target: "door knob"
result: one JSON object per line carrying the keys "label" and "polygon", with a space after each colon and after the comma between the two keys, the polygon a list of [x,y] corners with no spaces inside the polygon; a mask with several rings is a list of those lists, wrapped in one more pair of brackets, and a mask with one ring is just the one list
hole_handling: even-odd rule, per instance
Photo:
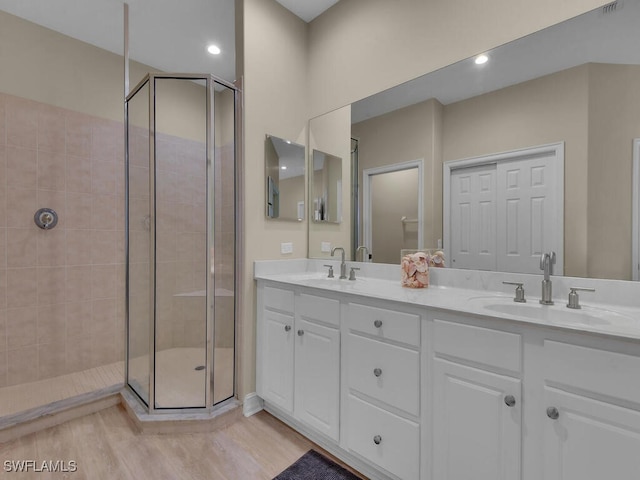
{"label": "door knob", "polygon": [[548,407],[546,411],[548,417],[551,419],[555,420],[559,418],[559,412],[557,408],[555,407]]}
{"label": "door knob", "polygon": [[373,372],[376,377],[380,377],[382,374],[382,370],[379,368],[375,368]]}
{"label": "door knob", "polygon": [[297,335],[299,336],[303,336],[304,335],[304,331],[301,329],[297,331]]}
{"label": "door knob", "polygon": [[382,439],[383,438],[379,435],[375,435],[377,436],[374,436],[373,440],[376,445],[379,445],[381,443]]}
{"label": "door knob", "polygon": [[512,395],[507,395],[506,397],[505,395],[504,401],[507,406],[511,407],[515,406],[516,402],[516,400],[514,396]]}
{"label": "door knob", "polygon": [[291,330],[291,326],[289,325],[285,325],[284,329],[287,333],[288,332]]}
{"label": "door knob", "polygon": [[374,321],[374,325],[376,328],[380,328],[382,325],[382,321],[380,320],[376,320]]}

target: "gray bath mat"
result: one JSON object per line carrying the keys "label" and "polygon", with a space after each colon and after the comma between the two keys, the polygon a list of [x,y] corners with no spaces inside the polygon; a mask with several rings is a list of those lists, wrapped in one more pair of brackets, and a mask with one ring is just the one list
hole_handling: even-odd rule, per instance
{"label": "gray bath mat", "polygon": [[350,472],[314,450],[311,450],[307,452],[288,468],[274,478],[273,480],[359,480],[359,478]]}

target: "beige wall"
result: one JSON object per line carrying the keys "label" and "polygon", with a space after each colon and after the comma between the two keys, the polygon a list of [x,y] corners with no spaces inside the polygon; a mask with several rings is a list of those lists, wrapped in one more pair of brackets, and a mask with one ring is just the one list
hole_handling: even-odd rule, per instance
{"label": "beige wall", "polygon": [[[347,106],[333,111],[323,116],[312,119],[309,124],[309,153],[316,149],[342,159],[342,223],[309,222],[309,257],[330,257],[330,253],[321,252],[321,242],[330,242],[331,248],[340,247],[345,249],[346,258],[351,258],[351,214],[350,203],[351,181],[350,167],[351,161],[351,137],[350,133],[351,121],[351,107]],[[313,210],[313,205],[309,205],[310,215],[311,217]]]}
{"label": "beige wall", "polygon": [[315,116],[353,102],[390,87],[534,32],[609,2],[598,0],[567,0],[560,2],[549,0],[529,0],[517,2],[510,0],[458,0],[454,2],[436,2],[420,0],[342,0],[310,24],[309,35],[309,67],[310,113]]}
{"label": "beige wall", "polygon": [[433,99],[352,125],[352,135],[359,140],[359,178],[361,183],[364,169],[421,159],[424,159],[424,247],[437,247],[437,240],[442,238],[442,213],[441,208],[442,186],[442,105],[436,100]]}
{"label": "beige wall", "polygon": [[[306,145],[306,125],[309,117],[307,107],[307,25],[273,0],[244,0],[240,10],[244,10],[243,34],[240,43],[244,44],[243,60],[239,66],[238,75],[244,75],[244,181],[244,263],[242,291],[243,298],[239,323],[239,345],[241,360],[238,375],[238,390],[239,398],[255,390],[255,283],[253,279],[253,260],[281,258],[305,258],[307,251],[307,222],[286,222],[267,220],[265,216],[264,139],[267,133]],[[280,242],[293,242],[294,253],[282,257],[280,250]]]}

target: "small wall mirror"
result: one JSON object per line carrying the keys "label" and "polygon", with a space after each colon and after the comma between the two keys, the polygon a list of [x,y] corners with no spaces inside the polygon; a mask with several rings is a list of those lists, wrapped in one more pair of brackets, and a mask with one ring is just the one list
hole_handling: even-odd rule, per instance
{"label": "small wall mirror", "polygon": [[313,169],[310,180],[312,195],[311,199],[312,203],[313,222],[342,223],[342,158],[314,149],[312,156],[312,161]]}
{"label": "small wall mirror", "polygon": [[267,218],[291,221],[303,221],[305,214],[305,146],[267,134],[265,142],[266,202],[266,214]]}

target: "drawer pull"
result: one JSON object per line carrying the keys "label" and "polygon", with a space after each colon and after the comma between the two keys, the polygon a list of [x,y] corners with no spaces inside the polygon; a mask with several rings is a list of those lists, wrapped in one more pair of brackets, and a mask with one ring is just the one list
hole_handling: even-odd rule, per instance
{"label": "drawer pull", "polygon": [[285,325],[284,329],[287,333],[288,332],[291,330],[291,326],[289,325]]}
{"label": "drawer pull", "polygon": [[381,328],[382,326],[382,320],[378,320],[380,319],[374,321],[374,326],[377,328]]}
{"label": "drawer pull", "polygon": [[297,331],[297,335],[299,336],[303,336],[304,334],[304,330],[301,329]]}
{"label": "drawer pull", "polygon": [[548,417],[551,419],[555,420],[559,418],[559,412],[557,408],[555,407],[548,407],[546,411]]}
{"label": "drawer pull", "polygon": [[382,437],[379,435],[375,435],[377,436],[374,436],[373,440],[376,445],[380,445],[382,441]]}
{"label": "drawer pull", "polygon": [[382,374],[382,370],[379,368],[375,368],[373,371],[373,372],[376,377],[380,377]]}
{"label": "drawer pull", "polygon": [[504,399],[505,404],[509,407],[511,407],[515,406],[516,402],[516,400],[514,396],[512,395],[506,395]]}

